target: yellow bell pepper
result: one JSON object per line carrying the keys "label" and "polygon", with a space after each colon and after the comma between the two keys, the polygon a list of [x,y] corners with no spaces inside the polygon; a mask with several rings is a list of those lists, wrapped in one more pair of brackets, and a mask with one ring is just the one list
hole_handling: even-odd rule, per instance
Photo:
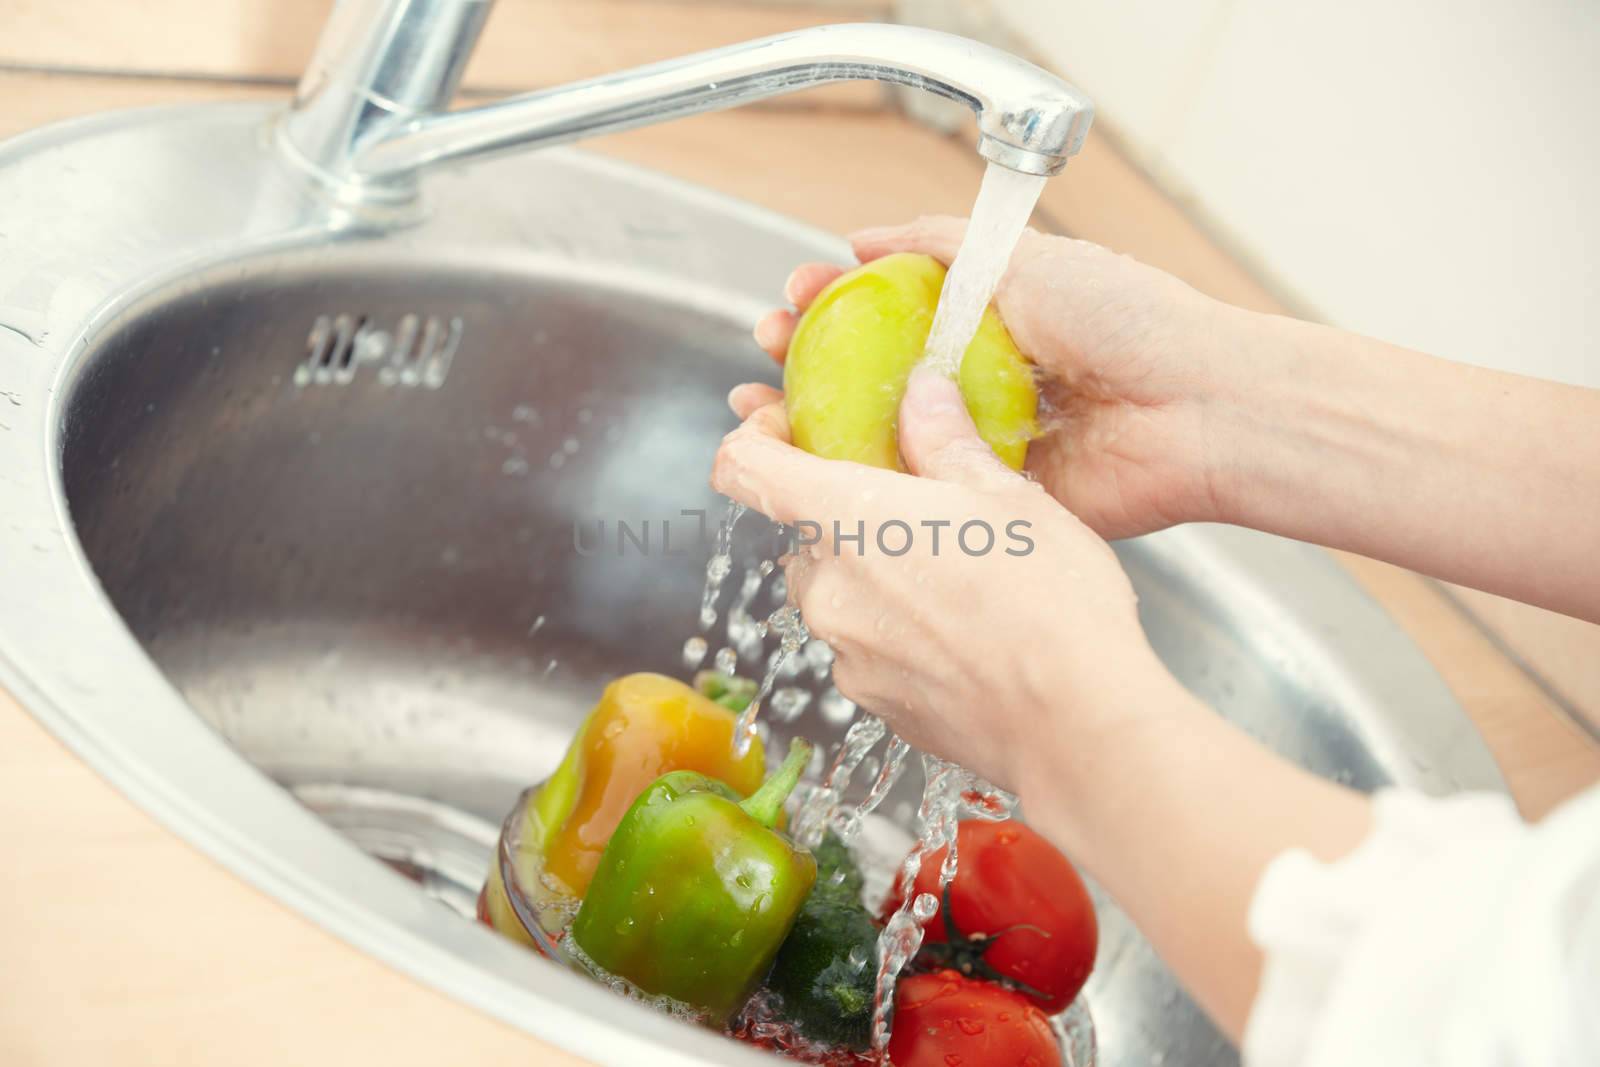
{"label": "yellow bell pepper", "polygon": [[[760,787],[766,768],[761,740],[754,739],[742,757],[732,753],[736,714],[679,680],[653,673],[635,673],[611,682],[573,739],[561,764],[524,806],[515,852],[518,881],[525,893],[582,898],[614,830],[639,794],[660,776],[672,771],[692,771],[721,781],[743,797]],[[484,911],[494,929],[524,943],[533,944],[513,910],[502,880],[497,856],[491,866],[484,896]]]}

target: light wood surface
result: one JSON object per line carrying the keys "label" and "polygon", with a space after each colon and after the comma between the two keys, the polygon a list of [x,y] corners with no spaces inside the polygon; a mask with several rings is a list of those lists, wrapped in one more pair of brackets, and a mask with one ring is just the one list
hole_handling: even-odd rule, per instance
{"label": "light wood surface", "polygon": [[0,691],[0,854],[7,858],[0,879],[0,1063],[10,1067],[182,1067],[327,1067],[368,1064],[389,1067],[576,1065],[581,1062],[391,970],[244,883],[183,842],[123,798]]}
{"label": "light wood surface", "polygon": [[[42,0],[9,0],[0,22],[0,65],[93,72],[115,71],[165,77],[246,78],[291,84],[306,67],[333,0],[162,0],[157,13],[150,5]],[[810,5],[758,5],[730,0],[500,0],[493,9],[463,80],[467,91],[522,90],[558,84],[758,37],[828,23],[888,17],[888,2],[837,3],[820,8]],[[875,108],[884,100],[881,86],[854,82],[786,97],[762,106],[785,107],[817,105]]]}
{"label": "light wood surface", "polygon": [[[576,1061],[392,971],[251,888],[158,825],[96,776],[0,692],[0,891],[0,1065],[126,1064],[331,1065],[564,1064]],[[61,118],[117,107],[200,100],[280,97],[307,56],[328,0],[172,0],[158,16],[140,5],[15,0],[0,18],[0,64],[78,68],[79,74],[0,71],[0,138]],[[976,156],[962,142],[917,128],[883,108],[871,88],[819,94],[803,105],[707,116],[595,142],[590,148],[698,181],[838,231],[930,212],[965,213],[979,178]],[[503,0],[468,81],[477,86],[534,86],[797,25],[882,12],[876,0],[836,0],[820,5],[693,3],[670,0]],[[1556,713],[1549,695],[1497,651],[1495,643],[1431,582],[1389,566],[1351,557],[1344,564],[1413,636],[1486,734],[1526,812],[1536,815],[1600,776],[1600,751]],[[1047,192],[1038,221],[1141,257],[1220,297],[1261,311],[1280,308],[1271,296],[1096,133],[1089,148]],[[1527,640],[1546,661],[1567,663],[1579,683],[1600,654],[1589,627]],[[135,77],[80,73],[87,68],[109,68]]]}

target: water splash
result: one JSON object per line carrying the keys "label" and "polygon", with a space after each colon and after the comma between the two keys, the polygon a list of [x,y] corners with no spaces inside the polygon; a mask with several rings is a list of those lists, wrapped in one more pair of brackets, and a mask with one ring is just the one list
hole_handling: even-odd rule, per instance
{"label": "water splash", "polygon": [[902,775],[907,757],[912,747],[897,735],[893,735],[887,747],[881,766],[865,798],[858,805],[847,811],[834,813],[832,819],[835,832],[842,840],[849,842],[859,834],[865,818],[879,807]]}
{"label": "water splash", "polygon": [[851,721],[858,707],[834,687],[829,687],[821,696],[819,706],[824,721],[833,725],[842,725]]}
{"label": "water splash", "polygon": [[[748,610],[757,596],[765,577],[760,567],[750,567],[745,570],[740,587],[728,614],[726,630],[731,646],[741,658],[753,661],[759,660],[768,628],[766,623],[753,617]],[[733,673],[736,667],[729,667],[725,673]]]}
{"label": "water splash", "polygon": [[814,638],[803,648],[802,657],[804,666],[810,669],[813,679],[818,682],[826,680],[830,674],[835,655],[831,647],[819,638]]}
{"label": "water splash", "polygon": [[813,695],[808,691],[797,687],[785,687],[774,692],[768,706],[772,720],[781,724],[791,722],[798,718],[810,704]]}
{"label": "water splash", "polygon": [[571,962],[592,978],[615,993],[683,1021],[693,1023],[701,1023],[705,1021],[704,1013],[693,1006],[665,995],[649,994],[631,982],[606,970],[597,963],[587,954],[573,937],[567,936],[562,940],[562,949]]}
{"label": "water splash", "polygon": [[810,794],[801,806],[792,824],[792,836],[803,848],[815,848],[821,842],[856,769],[888,731],[881,719],[871,715],[863,715],[851,725],[821,786]]}
{"label": "water splash", "polygon": [[730,500],[724,517],[719,524],[711,557],[706,566],[706,579],[701,600],[699,623],[702,632],[707,631],[716,623],[718,617],[716,606],[722,585],[732,568],[732,540],[734,528],[747,509],[746,505]]}
{"label": "water splash", "polygon": [[955,873],[956,836],[960,818],[964,815],[996,820],[1009,817],[1017,802],[1015,797],[998,789],[954,763],[924,753],[922,760],[926,782],[918,814],[918,837],[900,870],[899,885],[905,887],[906,897],[885,926],[879,939],[872,1036],[875,1049],[886,1049],[894,991],[900,971],[916,955],[923,939],[923,926],[937,911],[939,898],[930,893],[910,895],[926,856],[946,847],[949,851],[940,872],[941,889]]}
{"label": "water splash", "polygon": [[733,749],[736,756],[743,758],[757,732],[756,723],[763,704],[772,692],[788,661],[808,641],[809,635],[797,606],[786,605],[773,612],[767,621],[768,630],[779,635],[779,648],[775,651],[754,697],[738,717],[733,738]]}
{"label": "water splash", "polygon": [[983,315],[1007,267],[1016,244],[1048,178],[1024,174],[991,162],[986,169],[963,242],[946,276],[924,354],[924,364],[953,379],[957,378],[965,352],[976,334]]}

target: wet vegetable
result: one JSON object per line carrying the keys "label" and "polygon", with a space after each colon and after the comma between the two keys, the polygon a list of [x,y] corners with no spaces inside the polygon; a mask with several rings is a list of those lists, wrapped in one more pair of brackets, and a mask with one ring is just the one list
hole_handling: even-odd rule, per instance
{"label": "wet vegetable", "polygon": [[754,680],[713,670],[704,670],[695,675],[695,688],[709,699],[737,713],[745,710],[753,699],[759,687]]}
{"label": "wet vegetable", "polygon": [[[785,398],[794,444],[817,455],[892,469],[901,468],[897,431],[898,409],[911,371],[923,355],[946,272],[942,264],[927,255],[900,253],[874,260],[838,278],[823,290],[799,321],[788,350],[784,375]],[[986,310],[975,338],[966,351],[959,376],[960,391],[982,437],[1009,466],[1020,469],[1036,427],[1038,395],[1032,369],[993,308]]]}
{"label": "wet vegetable", "polygon": [[897,986],[893,1024],[888,1050],[893,1067],[1061,1067],[1061,1052],[1047,1016],[1021,994],[990,983],[970,979],[954,971],[902,976]]}
{"label": "wet vegetable", "polygon": [[[918,966],[955,969],[967,975],[1008,983],[1052,1015],[1065,1009],[1080,992],[1093,969],[1098,943],[1097,918],[1087,889],[1072,863],[1039,834],[1019,821],[989,822],[971,820],[960,823],[957,840],[959,867],[936,917],[927,924]],[[939,893],[939,873],[946,850],[938,850],[925,859],[915,884],[915,893]],[[904,897],[904,888],[898,881],[885,907],[892,911]]]}
{"label": "wet vegetable", "polygon": [[[520,829],[518,862],[524,887],[533,892],[582,896],[617,825],[638,795],[658,776],[674,770],[694,771],[721,781],[742,797],[759,787],[765,763],[762,743],[755,738],[743,758],[730,754],[736,714],[682,682],[659,674],[637,673],[612,681],[573,739],[559,767],[528,802]],[[495,862],[491,867],[483,896],[485,910],[494,929],[526,944],[533,944],[513,910]]]}
{"label": "wet vegetable", "polygon": [[865,878],[848,847],[839,836],[829,830],[813,853],[818,866],[818,886],[816,892],[845,898],[859,903],[865,886]]}
{"label": "wet vegetable", "polygon": [[742,803],[726,786],[704,775],[679,771],[657,779],[637,797],[612,834],[569,935],[595,965],[652,995],[669,997],[697,1010],[709,1024],[720,1027],[744,1004],[766,974],[816,881],[816,860],[773,829],[784,802],[797,783],[810,757],[811,744],[797,739],[780,769]]}
{"label": "wet vegetable", "polygon": [[862,1051],[869,1046],[875,979],[875,956],[879,930],[872,916],[861,903],[862,875],[843,842],[831,832],[815,852],[818,868],[817,883],[778,954],[767,985],[782,997],[782,1011],[808,1039]]}

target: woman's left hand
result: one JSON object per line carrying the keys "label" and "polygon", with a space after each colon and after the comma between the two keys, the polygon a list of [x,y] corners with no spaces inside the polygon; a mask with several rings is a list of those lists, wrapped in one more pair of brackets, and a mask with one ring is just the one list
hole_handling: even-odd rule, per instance
{"label": "woman's left hand", "polygon": [[881,716],[905,739],[922,750],[957,760],[998,784],[1018,789],[1043,756],[1040,735],[1051,737],[1052,773],[1060,775],[1060,750],[1087,759],[1104,738],[1135,720],[1124,699],[1131,679],[1170,679],[1142,635],[1131,585],[1107,543],[1030,480],[1006,467],[979,438],[955,385],[930,370],[913,373],[900,413],[900,444],[910,474],[818,458],[792,446],[781,392],[763,385],[740,386],[729,403],[745,422],[724,439],[711,476],[714,488],[798,530],[801,547],[785,561],[790,592],[811,631],[835,649],[834,680],[842,693]]}

